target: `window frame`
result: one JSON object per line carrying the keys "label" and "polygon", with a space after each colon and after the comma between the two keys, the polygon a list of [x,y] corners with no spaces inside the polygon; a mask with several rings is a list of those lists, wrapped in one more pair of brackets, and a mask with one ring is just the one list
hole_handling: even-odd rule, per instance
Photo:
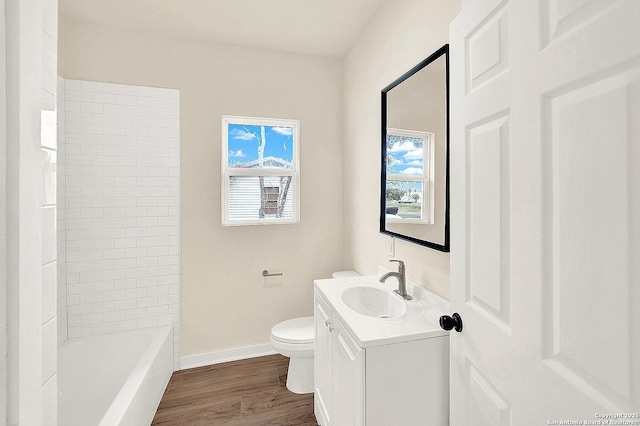
{"label": "window frame", "polygon": [[[300,222],[300,120],[222,115],[222,153],[221,157],[222,165],[221,169],[222,173],[221,191],[222,225],[227,226],[288,224],[296,224]],[[293,135],[291,168],[237,168],[229,167],[229,140],[228,129],[231,124],[253,126],[282,127],[293,128]],[[288,194],[291,200],[291,218],[281,218],[269,217],[253,219],[230,219],[230,182],[232,177],[261,177],[271,177],[292,176]]]}
{"label": "window frame", "polygon": [[[398,219],[386,218],[387,221],[395,223],[409,223],[430,224],[434,223],[434,207],[433,198],[435,175],[435,133],[431,132],[401,129],[395,128],[387,128],[387,137],[390,135],[420,139],[423,141],[423,170],[422,175],[410,175],[386,173],[386,181],[421,182],[423,188],[422,199],[421,218],[410,218]],[[385,148],[385,165],[388,161],[387,147]],[[386,147],[389,141],[385,141]]]}

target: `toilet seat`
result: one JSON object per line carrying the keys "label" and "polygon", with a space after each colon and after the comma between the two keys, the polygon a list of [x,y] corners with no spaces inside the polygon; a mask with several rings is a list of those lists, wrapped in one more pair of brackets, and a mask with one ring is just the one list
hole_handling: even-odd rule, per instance
{"label": "toilet seat", "polygon": [[313,316],[297,318],[284,321],[274,326],[271,331],[271,338],[276,341],[281,343],[307,346],[309,344],[313,345],[315,339],[314,320]]}

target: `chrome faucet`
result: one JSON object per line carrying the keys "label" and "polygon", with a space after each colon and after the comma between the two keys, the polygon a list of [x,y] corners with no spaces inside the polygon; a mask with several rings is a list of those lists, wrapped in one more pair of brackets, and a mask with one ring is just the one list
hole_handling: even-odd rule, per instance
{"label": "chrome faucet", "polygon": [[398,268],[398,272],[390,272],[385,274],[381,277],[379,281],[383,283],[390,277],[394,277],[398,280],[399,288],[393,291],[404,299],[407,300],[412,300],[413,298],[407,293],[406,288],[406,283],[405,266],[403,261],[399,260],[390,260],[390,262],[396,262],[399,264]]}

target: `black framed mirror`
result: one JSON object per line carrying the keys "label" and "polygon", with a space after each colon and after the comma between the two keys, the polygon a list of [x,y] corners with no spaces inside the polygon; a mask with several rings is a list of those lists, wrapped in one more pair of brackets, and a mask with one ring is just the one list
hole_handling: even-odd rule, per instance
{"label": "black framed mirror", "polygon": [[444,252],[450,252],[449,231],[449,62],[448,43],[418,64],[381,91],[381,132],[382,136],[381,177],[380,233],[392,236]]}

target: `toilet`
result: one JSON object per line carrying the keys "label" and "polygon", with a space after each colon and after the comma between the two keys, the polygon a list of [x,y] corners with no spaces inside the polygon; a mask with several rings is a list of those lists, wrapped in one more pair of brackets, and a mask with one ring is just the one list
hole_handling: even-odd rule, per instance
{"label": "toilet", "polygon": [[[315,333],[313,316],[309,316],[290,319],[276,324],[271,330],[271,345],[278,353],[290,358],[289,363],[286,386],[290,391],[297,394],[312,393],[314,389],[313,374],[314,376],[313,364]],[[359,274],[354,271],[339,271],[332,274],[332,278],[338,278],[358,276]]]}

